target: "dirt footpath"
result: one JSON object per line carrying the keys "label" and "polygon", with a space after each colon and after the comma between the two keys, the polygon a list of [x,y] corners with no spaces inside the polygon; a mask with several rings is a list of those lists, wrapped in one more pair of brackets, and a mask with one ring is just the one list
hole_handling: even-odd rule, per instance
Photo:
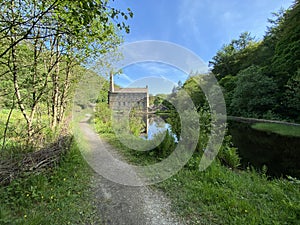
{"label": "dirt footpath", "polygon": [[[95,196],[94,201],[97,207],[100,216],[102,220],[102,224],[107,225],[113,224],[114,225],[169,225],[184,224],[170,212],[170,201],[159,191],[146,186],[141,186],[135,187],[131,186],[127,186],[113,182],[96,173],[92,182],[93,191]],[[99,165],[104,160],[108,160],[104,157],[111,155],[119,160],[124,160],[117,152],[114,148],[100,138],[93,130],[89,124],[84,121],[80,123],[80,128],[85,139],[89,146],[88,158]]]}

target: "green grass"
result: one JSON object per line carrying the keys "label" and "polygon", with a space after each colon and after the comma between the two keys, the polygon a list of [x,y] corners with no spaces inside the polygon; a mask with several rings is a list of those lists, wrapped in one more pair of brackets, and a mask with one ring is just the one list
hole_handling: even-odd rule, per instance
{"label": "green grass", "polygon": [[251,126],[252,128],[257,130],[270,132],[278,134],[285,136],[287,136],[300,137],[300,126],[292,126],[283,124],[267,123],[256,123]]}
{"label": "green grass", "polygon": [[[26,145],[27,135],[27,124],[20,110],[15,108],[12,112],[9,122],[7,131],[6,136],[6,140],[4,148],[10,150],[16,147],[19,151],[21,150],[25,152],[29,149],[27,145],[25,150],[22,148]],[[33,122],[33,126],[37,132],[34,134],[33,138],[36,140],[32,143],[33,147],[41,146],[47,143],[50,143],[54,141],[58,132],[52,131],[49,126],[49,118],[45,112],[38,120],[36,118]],[[0,149],[2,149],[3,137],[8,116],[10,112],[10,109],[0,109]]]}
{"label": "green grass", "polygon": [[[11,138],[12,139],[15,141],[25,138],[26,134],[25,129],[26,131],[26,123],[23,117],[21,112],[18,110],[14,110],[11,115],[9,126],[7,132],[7,139]],[[7,118],[9,114],[10,110],[8,109],[1,109],[0,112],[0,146],[1,148],[2,140],[3,136],[6,122],[7,122]]]}
{"label": "green grass", "polygon": [[[199,157],[194,156],[187,165],[175,175],[161,183],[153,186],[164,191],[171,200],[173,211],[183,219],[187,224],[226,224],[230,225],[251,224],[255,225],[258,224],[300,224],[300,182],[295,179],[288,180],[284,179],[270,179],[264,174],[260,174],[250,169],[246,171],[233,170],[221,165],[217,160],[204,172],[198,171]],[[131,163],[141,165],[152,163],[153,159],[149,158],[146,154],[135,153],[122,145],[112,133],[102,133],[101,136],[116,147]]]}
{"label": "green grass", "polygon": [[90,168],[84,160],[80,152],[76,143],[74,142],[69,151],[60,164],[54,168],[39,174],[31,175],[28,177],[15,180],[8,186],[4,187],[0,187],[0,224],[18,224],[22,225],[49,224],[53,225],[76,224],[99,224],[99,219],[96,214],[96,210],[92,204],[92,198],[89,185],[92,173]]}
{"label": "green grass", "polygon": [[282,179],[278,180],[268,180],[265,176],[260,175],[253,171],[241,171],[235,172],[217,163],[215,163],[203,173],[196,170],[183,169],[173,177],[157,185],[160,188],[173,200],[173,209],[180,215],[192,224],[248,224],[281,224],[300,224],[300,185]]}

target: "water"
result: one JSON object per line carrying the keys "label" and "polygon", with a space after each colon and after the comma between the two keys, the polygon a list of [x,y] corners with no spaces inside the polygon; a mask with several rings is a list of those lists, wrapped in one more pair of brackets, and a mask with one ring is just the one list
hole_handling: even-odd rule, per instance
{"label": "water", "polygon": [[273,176],[277,177],[289,175],[300,178],[300,137],[294,137],[284,136],[277,134],[263,131],[259,131],[251,128],[251,124],[247,123],[229,121],[229,131],[232,136],[234,145],[238,147],[238,151],[241,158],[242,167],[252,166],[260,171],[265,164],[268,169],[267,174]]}
{"label": "water", "polygon": [[[267,174],[274,177],[290,175],[294,177],[300,178],[300,137],[290,137],[268,132],[256,130],[251,128],[251,124],[239,122],[230,121],[228,125],[229,132],[232,136],[233,143],[238,149],[238,153],[241,158],[242,169],[251,166],[260,171],[264,165],[268,167]],[[150,140],[158,133],[168,130],[172,133],[172,126],[166,122],[166,116],[162,118],[158,116],[149,116],[148,134],[142,137],[145,139]],[[176,141],[178,140],[175,134],[174,136]]]}
{"label": "water", "polygon": [[168,130],[171,134],[172,133],[175,139],[175,142],[178,142],[177,136],[173,134],[171,125],[165,121],[165,118],[155,115],[149,115],[147,119],[148,126],[147,132],[141,135],[142,138],[146,140],[152,140],[155,136],[156,135],[160,133],[164,133]]}

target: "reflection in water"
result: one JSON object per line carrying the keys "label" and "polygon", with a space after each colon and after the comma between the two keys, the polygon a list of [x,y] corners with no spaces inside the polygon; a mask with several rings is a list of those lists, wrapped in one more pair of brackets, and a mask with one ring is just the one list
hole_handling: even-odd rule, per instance
{"label": "reflection in water", "polygon": [[268,132],[266,131],[261,131],[253,129],[250,124],[241,122],[230,121],[229,126],[229,131],[232,136],[234,145],[238,147],[239,154],[241,158],[241,162],[244,168],[251,165],[260,170],[264,165],[268,167],[268,175],[279,177],[283,175],[289,175],[300,178],[300,166],[299,162],[300,158],[300,154],[299,147],[300,139],[297,137],[286,136]]}
{"label": "reflection in water", "polygon": [[[172,128],[170,124],[169,124],[161,117],[157,115],[152,114],[150,115],[147,114],[143,119],[145,124],[146,124],[146,128],[145,132],[141,134],[141,137],[146,140],[152,140],[157,134],[166,132],[167,130],[171,133],[173,134],[172,130],[170,129]],[[176,135],[173,135],[175,139],[175,142],[178,142]]]}
{"label": "reflection in water", "polygon": [[133,112],[114,112],[113,116],[112,125],[114,132],[121,142],[123,144],[129,148],[140,151],[147,151],[153,149],[160,143],[164,140],[168,130],[168,136],[173,138],[173,142],[178,143],[178,139],[179,140],[172,130],[171,125],[165,121],[168,118],[165,116],[158,116],[158,115]]}

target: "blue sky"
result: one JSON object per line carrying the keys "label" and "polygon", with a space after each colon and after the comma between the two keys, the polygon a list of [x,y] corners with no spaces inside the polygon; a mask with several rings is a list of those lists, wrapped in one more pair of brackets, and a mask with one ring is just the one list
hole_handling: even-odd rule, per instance
{"label": "blue sky", "polygon": [[[125,43],[146,40],[155,40],[168,41],[182,46],[192,51],[200,57],[207,64],[221,47],[239,36],[242,32],[249,31],[257,40],[262,39],[268,24],[267,19],[272,17],[271,13],[276,12],[282,7],[286,9],[293,3],[293,0],[129,0],[125,1],[117,0],[113,4],[116,8],[125,9],[130,7],[135,16],[127,22],[130,26],[131,31],[130,34],[124,36]],[[145,63],[130,66],[123,69],[123,75],[118,75],[115,79],[116,83],[123,86],[127,86],[133,81],[149,76],[153,76],[162,77],[172,82],[166,89],[170,90],[179,80],[185,81],[188,75],[170,66],[159,63]]]}

